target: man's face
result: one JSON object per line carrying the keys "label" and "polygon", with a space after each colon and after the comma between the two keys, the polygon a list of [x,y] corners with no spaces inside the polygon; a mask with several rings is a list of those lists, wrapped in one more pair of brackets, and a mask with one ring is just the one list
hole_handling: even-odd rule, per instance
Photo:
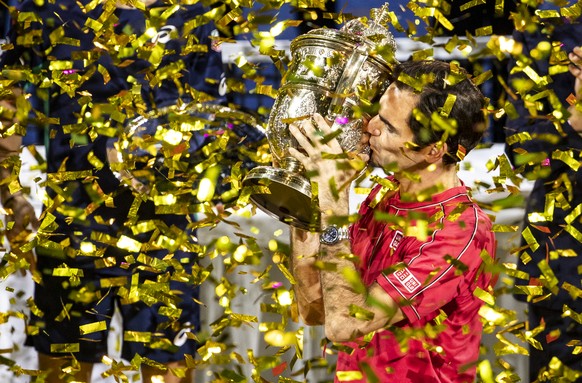
{"label": "man's face", "polygon": [[398,89],[395,85],[390,85],[380,101],[380,107],[379,114],[372,119],[368,124],[366,130],[370,134],[369,143],[371,150],[371,163],[375,166],[386,168],[390,164],[396,164],[398,170],[411,170],[425,159],[422,153],[410,149],[410,145],[413,141],[413,134],[409,126],[408,121],[412,111],[418,102],[418,96],[411,91]]}

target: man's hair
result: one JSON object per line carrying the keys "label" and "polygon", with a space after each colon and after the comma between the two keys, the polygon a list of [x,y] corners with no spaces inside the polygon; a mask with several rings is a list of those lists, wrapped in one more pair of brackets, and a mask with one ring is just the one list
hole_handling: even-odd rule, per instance
{"label": "man's hair", "polygon": [[467,153],[475,147],[481,139],[487,124],[484,110],[487,104],[487,100],[479,90],[470,80],[466,71],[457,65],[435,60],[426,60],[422,61],[409,61],[398,64],[394,69],[393,76],[395,86],[402,90],[414,91],[419,97],[418,103],[409,117],[409,125],[414,135],[414,143],[417,150],[440,141],[447,144],[448,152],[443,158],[444,164],[451,164],[461,161]]}

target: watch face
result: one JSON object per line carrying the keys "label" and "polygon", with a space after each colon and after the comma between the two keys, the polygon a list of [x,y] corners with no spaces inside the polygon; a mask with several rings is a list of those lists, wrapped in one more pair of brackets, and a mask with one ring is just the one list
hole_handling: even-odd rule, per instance
{"label": "watch face", "polygon": [[332,244],[337,242],[339,238],[339,232],[336,226],[330,226],[321,234],[320,241],[325,244]]}

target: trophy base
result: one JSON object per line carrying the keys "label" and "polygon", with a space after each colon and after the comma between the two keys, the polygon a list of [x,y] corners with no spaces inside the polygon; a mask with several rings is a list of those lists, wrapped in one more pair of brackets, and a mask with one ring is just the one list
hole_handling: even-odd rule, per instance
{"label": "trophy base", "polygon": [[257,207],[270,216],[292,226],[308,230],[319,230],[319,209],[316,202],[312,201],[311,185],[307,179],[289,170],[267,166],[260,166],[251,170],[243,181],[243,187],[254,187],[250,199]]}

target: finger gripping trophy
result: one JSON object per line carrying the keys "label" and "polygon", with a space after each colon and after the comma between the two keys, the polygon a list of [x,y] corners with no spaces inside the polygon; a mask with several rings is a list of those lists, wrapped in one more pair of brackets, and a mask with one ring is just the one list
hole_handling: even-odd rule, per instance
{"label": "finger gripping trophy", "polygon": [[287,152],[289,148],[299,146],[288,130],[289,124],[319,113],[330,122],[344,151],[349,152],[366,151],[370,148],[360,148],[364,118],[370,117],[372,104],[378,99],[388,86],[392,67],[396,63],[395,56],[396,44],[392,35],[385,26],[388,20],[388,4],[381,8],[371,10],[370,19],[364,17],[351,20],[339,30],[322,28],[313,30],[294,39],[291,44],[291,62],[283,80],[269,117],[267,134],[275,166],[262,166],[252,169],[244,180],[243,186],[250,188],[250,200],[264,212],[290,225],[311,230],[319,228],[319,212],[316,201],[312,200],[311,186],[303,171],[302,165]]}

